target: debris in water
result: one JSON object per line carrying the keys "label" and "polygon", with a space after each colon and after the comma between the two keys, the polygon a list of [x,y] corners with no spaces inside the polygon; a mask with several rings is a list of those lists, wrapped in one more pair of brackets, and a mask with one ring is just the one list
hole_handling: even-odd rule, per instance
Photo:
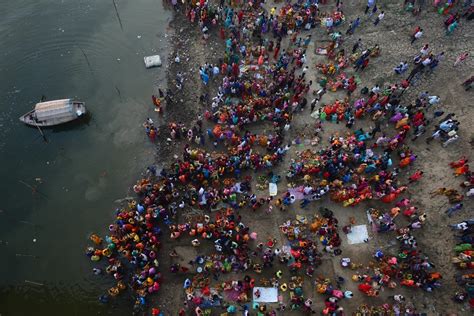
{"label": "debris in water", "polygon": [[44,284],[32,281],[26,280],[23,282],[27,283],[40,286],[44,286]]}

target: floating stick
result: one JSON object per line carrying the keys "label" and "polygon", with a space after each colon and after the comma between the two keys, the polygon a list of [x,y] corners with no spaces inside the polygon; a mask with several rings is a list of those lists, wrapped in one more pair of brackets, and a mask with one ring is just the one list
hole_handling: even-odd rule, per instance
{"label": "floating stick", "polygon": [[47,198],[47,196],[39,191],[38,192],[37,188],[32,186],[25,182],[21,180],[19,180],[20,183],[31,189],[33,194],[36,193],[40,194],[42,196],[45,198]]}
{"label": "floating stick", "polygon": [[31,257],[36,259],[39,258],[38,256],[29,254],[24,254],[16,253],[18,254],[14,254],[18,257]]}
{"label": "floating stick", "polygon": [[88,67],[92,74],[93,74],[93,71],[91,65],[87,56],[83,49],[80,47],[79,47],[84,56],[87,63]]}
{"label": "floating stick", "polygon": [[115,10],[118,21],[120,25],[122,31],[123,31],[123,27],[121,19],[118,11],[117,6],[115,2],[115,0],[112,0]]}
{"label": "floating stick", "polygon": [[116,85],[115,88],[119,96],[120,100],[122,100],[121,93],[118,87]]}
{"label": "floating stick", "polygon": [[27,283],[40,286],[44,286],[44,284],[32,281],[26,280],[23,282]]}

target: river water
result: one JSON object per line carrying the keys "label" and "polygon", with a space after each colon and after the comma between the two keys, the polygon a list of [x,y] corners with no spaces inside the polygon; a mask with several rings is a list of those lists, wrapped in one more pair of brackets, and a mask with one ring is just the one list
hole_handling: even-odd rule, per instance
{"label": "river water", "polygon": [[[146,117],[155,117],[151,97],[165,82],[165,68],[144,69],[143,56],[159,53],[166,65],[168,23],[172,15],[159,0],[115,0],[123,27],[122,31],[112,0],[2,0],[0,7],[0,146],[0,315],[86,315],[99,314],[130,315],[131,303],[125,299],[106,306],[99,305],[97,298],[113,283],[108,277],[93,276],[91,270],[93,266],[83,252],[89,243],[88,237],[93,231],[103,235],[108,225],[113,219],[114,201],[126,196],[131,185],[154,159],[154,146],[148,141],[141,125]],[[18,121],[18,117],[31,109],[42,96],[49,100],[71,97],[85,102],[92,118],[87,124],[73,124],[43,131],[49,143],[44,142],[37,130],[25,126]]]}

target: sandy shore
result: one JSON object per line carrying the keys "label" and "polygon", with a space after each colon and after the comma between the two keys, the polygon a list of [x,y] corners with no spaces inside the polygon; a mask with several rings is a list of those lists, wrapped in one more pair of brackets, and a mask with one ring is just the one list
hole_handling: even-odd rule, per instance
{"label": "sandy shore", "polygon": [[[446,224],[458,222],[472,214],[472,200],[467,200],[464,210],[448,219],[443,211],[449,206],[443,197],[430,198],[429,192],[441,187],[459,188],[459,179],[454,177],[448,163],[465,154],[474,159],[472,140],[474,136],[474,111],[471,105],[472,93],[463,91],[461,84],[471,73],[474,59],[469,59],[460,70],[453,67],[454,59],[473,45],[472,23],[463,22],[454,36],[446,37],[442,25],[443,17],[428,9],[418,18],[403,12],[399,3],[380,4],[387,15],[377,28],[366,17],[362,18],[363,24],[354,35],[346,39],[342,47],[349,51],[356,39],[360,37],[366,47],[378,44],[381,48],[381,56],[372,60],[367,70],[360,74],[363,86],[386,85],[400,80],[391,69],[403,60],[411,60],[418,51],[422,43],[429,43],[436,52],[445,51],[446,57],[434,73],[424,77],[404,95],[404,102],[412,102],[421,91],[428,91],[441,97],[441,103],[436,107],[454,113],[461,124],[459,134],[461,138],[457,143],[443,149],[438,141],[427,145],[424,140],[428,134],[409,144],[419,156],[415,166],[403,173],[405,179],[418,168],[425,172],[423,180],[411,187],[407,195],[417,206],[428,214],[428,224],[422,229],[415,232],[420,247],[443,275],[443,287],[432,293],[402,288],[384,292],[377,298],[366,297],[357,291],[357,283],[349,281],[354,272],[364,272],[364,267],[358,271],[342,270],[338,258],[327,256],[315,274],[331,278],[339,274],[348,280],[346,287],[356,293],[353,300],[344,300],[341,304],[348,313],[355,311],[360,304],[379,305],[387,301],[387,296],[402,292],[419,311],[424,311],[429,315],[470,314],[468,307],[454,304],[450,298],[457,286],[453,277],[459,273],[450,262],[455,241]],[[199,66],[207,62],[212,64],[217,63],[222,56],[223,42],[214,29],[208,42],[203,40],[198,27],[190,24],[182,12],[177,12],[171,26],[174,31],[172,35],[172,55],[166,68],[169,87],[174,91],[174,102],[166,104],[163,117],[158,120],[163,132],[160,138],[157,165],[167,165],[175,155],[181,157],[183,147],[186,142],[182,139],[167,142],[167,125],[171,122],[181,122],[189,126],[211,105],[198,101],[201,95],[208,93],[211,98],[215,95],[219,78],[207,86],[203,85],[198,73]],[[269,217],[263,210],[256,213],[242,212],[243,221],[257,230],[263,241],[269,236],[275,236],[279,244],[285,244],[286,238],[277,228],[286,220],[293,219],[296,214],[311,216],[319,206],[323,205],[332,209],[340,223],[347,223],[352,216],[358,224],[367,224],[366,209],[373,207],[388,211],[387,206],[375,201],[370,201],[354,208],[345,208],[327,198],[304,210],[293,208],[284,213],[275,210]],[[178,308],[183,306],[185,296],[182,288],[183,280],[193,273],[176,275],[167,273],[171,264],[177,262],[185,266],[196,254],[195,248],[191,247],[189,238],[168,241],[166,229],[163,238],[161,256],[161,268],[164,274],[162,289],[154,299],[154,306],[159,306],[166,315],[176,315]],[[370,232],[370,242],[356,245],[349,245],[343,235],[342,254],[365,267],[369,264],[373,252],[377,249],[397,253],[398,243],[394,242],[394,233],[380,234]],[[283,192],[288,184],[284,177],[290,162],[302,150],[324,148],[331,133],[346,133],[344,125],[325,122],[319,146],[304,145],[294,146],[281,164],[272,171],[281,175],[283,180],[278,184],[279,193]],[[316,81],[320,75],[314,67],[317,63],[326,61],[326,57],[314,54],[315,47],[323,46],[327,38],[325,30],[318,28],[312,30],[313,40],[307,50],[308,79],[313,81],[313,90],[320,89]],[[315,122],[307,108],[295,118],[286,139],[289,143],[296,138],[309,139]],[[348,21],[363,15],[363,4],[346,3],[344,10]],[[321,310],[324,304],[323,298],[316,293],[312,283],[305,281],[305,295],[314,299],[316,309]],[[423,40],[410,46],[409,34],[416,25],[421,25],[426,31]],[[320,104],[330,103],[345,96],[344,92],[327,92]],[[183,89],[176,92],[174,81],[178,72],[182,72],[185,78]],[[173,248],[180,254],[179,258],[169,259],[168,254]],[[371,126],[369,121],[357,121],[355,128]],[[267,191],[258,191],[254,184],[255,193],[260,196],[267,196]],[[265,126],[253,126],[252,132],[265,130]],[[238,274],[222,276],[231,279],[244,277]],[[173,62],[177,53],[180,57],[180,64]],[[210,151],[214,150],[208,141],[205,148]],[[329,10],[332,6],[321,6],[322,10]],[[382,126],[388,132],[393,127]],[[290,316],[300,312],[285,312]],[[346,24],[339,30],[345,32]],[[178,218],[184,218],[186,214],[180,214]],[[200,253],[205,253],[205,249],[200,249]]]}

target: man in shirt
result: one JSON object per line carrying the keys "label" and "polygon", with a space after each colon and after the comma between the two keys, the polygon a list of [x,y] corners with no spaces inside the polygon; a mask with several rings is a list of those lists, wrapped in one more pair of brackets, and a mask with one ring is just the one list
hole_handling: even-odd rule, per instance
{"label": "man in shirt", "polygon": [[412,44],[417,40],[423,35],[423,29],[422,29],[418,27],[416,31],[413,35],[412,37],[411,44]]}
{"label": "man in shirt", "polygon": [[408,68],[409,66],[407,62],[407,61],[403,62],[402,62],[398,65],[400,66],[395,67],[394,70],[397,74],[401,74],[405,72]]}
{"label": "man in shirt", "polygon": [[431,54],[430,56],[429,56],[422,61],[422,65],[425,67],[429,65],[430,65],[433,60],[433,58]]}
{"label": "man in shirt", "polygon": [[[466,230],[470,227],[470,223],[469,225],[468,221],[463,221],[463,222],[455,224],[448,225],[452,228],[456,230]],[[473,220],[468,220],[471,221]]]}
{"label": "man in shirt", "polygon": [[375,20],[374,23],[375,26],[377,26],[380,21],[384,18],[384,11],[381,11],[381,12]]}
{"label": "man in shirt", "polygon": [[361,47],[361,42],[363,41],[359,38],[357,42],[353,45],[352,52],[353,55],[357,50],[357,49]]}
{"label": "man in shirt", "polygon": [[368,10],[375,5],[375,0],[368,0],[367,2],[367,6],[365,10],[365,14],[366,14],[370,11]]}

